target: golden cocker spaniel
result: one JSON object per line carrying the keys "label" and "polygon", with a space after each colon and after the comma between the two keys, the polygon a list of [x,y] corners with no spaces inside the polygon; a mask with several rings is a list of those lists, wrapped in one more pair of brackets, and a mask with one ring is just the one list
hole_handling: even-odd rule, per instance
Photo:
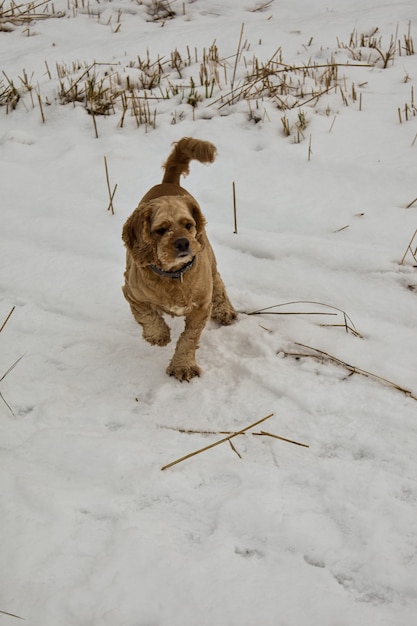
{"label": "golden cocker spaniel", "polygon": [[188,381],[202,372],[194,359],[201,333],[209,317],[224,325],[230,325],[237,315],[229,299],[217,269],[215,256],[206,234],[204,217],[198,204],[192,195],[180,186],[180,176],[189,173],[189,162],[194,159],[204,163],[213,163],[217,150],[211,143],[191,138],[183,138],[175,145],[164,166],[165,170],[162,183],[151,188],[142,199],[123,227],[122,237],[127,250],[125,278],[123,293],[130,305],[133,316],[142,327],[144,339],[153,345],[164,346],[170,342],[170,330],[162,315],[185,316],[185,328],[178,340],[173,356],[166,372],[180,381]]}

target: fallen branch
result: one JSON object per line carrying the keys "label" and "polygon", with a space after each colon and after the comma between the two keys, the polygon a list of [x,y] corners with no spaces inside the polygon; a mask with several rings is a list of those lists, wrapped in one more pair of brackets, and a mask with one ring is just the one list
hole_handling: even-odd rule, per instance
{"label": "fallen branch", "polygon": [[298,358],[303,357],[309,357],[318,358],[317,354],[322,356],[330,361],[342,366],[353,374],[359,374],[366,377],[372,378],[388,385],[396,389],[417,402],[417,396],[413,394],[413,392],[385,378],[362,369],[356,366],[347,363],[325,352],[310,346],[296,342],[297,345],[317,353],[318,354],[284,353],[288,356],[293,356]]}
{"label": "fallen branch", "polygon": [[226,437],[205,447],[184,456],[162,467],[161,472],[175,465],[196,455],[206,451],[225,442],[229,441],[235,437],[240,435],[253,428],[259,424],[265,421],[273,416],[273,412],[265,417],[242,429],[229,435]]}

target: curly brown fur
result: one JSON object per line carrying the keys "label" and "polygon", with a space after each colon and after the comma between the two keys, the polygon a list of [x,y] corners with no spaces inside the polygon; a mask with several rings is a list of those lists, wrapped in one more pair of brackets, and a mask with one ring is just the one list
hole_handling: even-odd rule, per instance
{"label": "curly brown fur", "polygon": [[153,345],[165,346],[170,342],[170,330],[162,315],[185,316],[185,327],[166,372],[181,381],[200,375],[201,371],[196,362],[195,355],[202,330],[210,316],[221,324],[229,325],[237,315],[228,297],[222,280],[217,270],[216,260],[205,230],[205,219],[197,202],[180,184],[180,176],[188,173],[190,160],[197,160],[204,163],[213,162],[217,150],[211,143],[191,138],[183,138],[175,145],[164,166],[165,172],[162,183],[151,188],[142,199],[123,227],[122,237],[127,249],[124,293],[136,321],[142,326],[144,339]]}

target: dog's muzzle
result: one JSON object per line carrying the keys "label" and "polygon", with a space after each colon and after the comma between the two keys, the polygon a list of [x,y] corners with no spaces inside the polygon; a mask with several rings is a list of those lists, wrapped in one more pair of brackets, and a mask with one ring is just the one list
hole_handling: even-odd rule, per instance
{"label": "dog's muzzle", "polygon": [[177,239],[174,243],[174,247],[179,257],[186,256],[189,254],[190,250],[190,244],[188,239],[184,237]]}

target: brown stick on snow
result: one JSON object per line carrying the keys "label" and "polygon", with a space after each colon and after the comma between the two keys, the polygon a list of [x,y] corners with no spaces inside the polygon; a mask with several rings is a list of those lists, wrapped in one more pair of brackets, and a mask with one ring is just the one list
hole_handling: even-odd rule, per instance
{"label": "brown stick on snow", "polygon": [[257,433],[252,433],[253,435],[260,436],[267,436],[293,444],[304,447],[309,448],[309,445],[286,438],[267,432],[262,430],[261,432]]}
{"label": "brown stick on snow", "polygon": [[227,441],[230,441],[231,439],[244,433],[248,430],[254,427],[272,417],[274,413],[271,413],[263,418],[240,430],[224,438],[205,447],[184,456],[162,467],[161,470],[162,471],[171,467],[191,457],[210,449]]}
{"label": "brown stick on snow", "polygon": [[[356,366],[347,363],[325,352],[313,347],[300,343],[296,342],[295,345],[310,349],[323,356],[331,361],[340,365],[348,369],[353,374],[359,374],[376,380],[386,384],[394,388],[403,393],[408,397],[416,401],[417,401],[417,396],[407,389],[385,378],[362,369]],[[297,354],[297,356],[312,356],[317,358],[316,355],[310,355],[306,354],[304,355]]]}

